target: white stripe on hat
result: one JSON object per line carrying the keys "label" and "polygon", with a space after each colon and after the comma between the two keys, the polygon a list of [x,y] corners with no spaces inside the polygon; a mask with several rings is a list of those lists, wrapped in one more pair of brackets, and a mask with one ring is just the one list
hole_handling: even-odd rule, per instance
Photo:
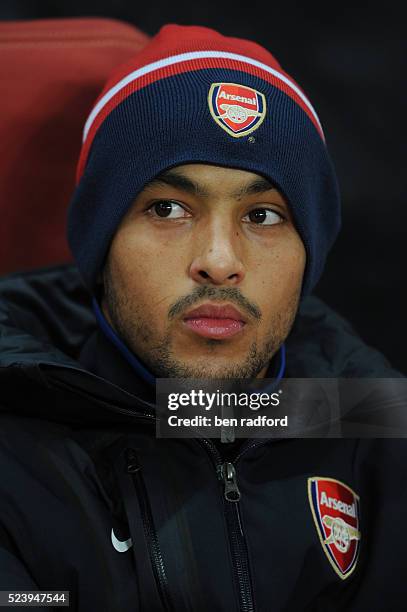
{"label": "white stripe on hat", "polygon": [[109,90],[106,93],[97,103],[91,112],[85,124],[83,134],[83,141],[84,143],[88,135],[89,131],[97,116],[110,100],[122,89],[132,82],[145,75],[159,69],[181,62],[207,58],[221,58],[235,60],[257,67],[271,74],[284,83],[298,95],[307,107],[315,119],[323,134],[322,126],[316,113],[310,102],[299,88],[284,75],[264,63],[242,55],[233,53],[217,51],[198,51],[180,54],[173,56],[154,62],[132,72],[125,77]]}

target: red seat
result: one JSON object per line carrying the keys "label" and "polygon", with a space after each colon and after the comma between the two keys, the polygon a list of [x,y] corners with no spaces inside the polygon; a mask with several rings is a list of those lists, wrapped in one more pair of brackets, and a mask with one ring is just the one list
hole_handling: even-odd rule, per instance
{"label": "red seat", "polygon": [[83,126],[90,109],[112,69],[132,56],[146,44],[149,37],[131,25],[111,19],[98,18],[74,19],[0,22],[0,41],[2,58],[0,68],[0,274],[71,260],[65,237],[65,227],[67,206],[74,187],[75,168],[80,148]]}

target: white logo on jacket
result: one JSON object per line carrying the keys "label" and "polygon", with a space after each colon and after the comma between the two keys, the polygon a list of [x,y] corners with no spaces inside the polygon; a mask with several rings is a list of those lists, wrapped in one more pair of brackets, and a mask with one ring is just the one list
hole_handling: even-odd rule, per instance
{"label": "white logo on jacket", "polygon": [[115,536],[114,531],[112,527],[111,534],[111,539],[113,546],[117,552],[125,552],[130,549],[133,544],[132,539],[130,538],[124,541],[119,540],[116,536]]}

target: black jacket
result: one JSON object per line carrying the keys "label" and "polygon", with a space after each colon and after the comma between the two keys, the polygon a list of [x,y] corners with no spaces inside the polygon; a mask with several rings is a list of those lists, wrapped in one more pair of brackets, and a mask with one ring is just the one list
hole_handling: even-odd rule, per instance
{"label": "black jacket", "polygon": [[[405,440],[334,439],[248,440],[228,448],[209,440],[156,439],[154,424],[154,396],[114,348],[98,333],[88,297],[73,266],[65,266],[6,277],[0,284],[0,590],[70,590],[70,609],[85,612],[193,612],[358,611],[405,610],[407,591],[406,571],[407,447]],[[315,298],[305,299],[287,342],[287,373],[288,377],[398,377],[380,353],[364,345],[344,320]],[[336,521],[336,541],[325,542],[318,529],[318,503],[326,503],[324,522]],[[335,561],[341,546],[355,557],[347,578],[342,574]],[[241,495],[239,502],[225,499],[225,483],[237,484]],[[339,512],[333,510],[338,501],[321,494],[339,480]]]}

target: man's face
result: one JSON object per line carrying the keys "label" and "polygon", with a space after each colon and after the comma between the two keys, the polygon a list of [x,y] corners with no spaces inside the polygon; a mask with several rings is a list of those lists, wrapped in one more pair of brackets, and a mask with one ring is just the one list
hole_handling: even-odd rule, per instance
{"label": "man's face", "polygon": [[138,357],[159,377],[222,378],[264,377],[269,362],[289,333],[297,311],[306,258],[303,243],[293,224],[291,214],[282,194],[262,177],[247,171],[201,164],[186,164],[164,172],[140,192],[118,229],[112,242],[103,275],[105,289],[102,304],[105,315],[115,330]]}

